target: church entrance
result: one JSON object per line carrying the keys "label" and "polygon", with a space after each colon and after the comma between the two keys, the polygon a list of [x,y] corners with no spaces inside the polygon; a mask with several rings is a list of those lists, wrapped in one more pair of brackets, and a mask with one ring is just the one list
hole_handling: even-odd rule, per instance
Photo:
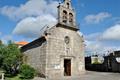
{"label": "church entrance", "polygon": [[71,76],[71,59],[64,59],[64,76]]}

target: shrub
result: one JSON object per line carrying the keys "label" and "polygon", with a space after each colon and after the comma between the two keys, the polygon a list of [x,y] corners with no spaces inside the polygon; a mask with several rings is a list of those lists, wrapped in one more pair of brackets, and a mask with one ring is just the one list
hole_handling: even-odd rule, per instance
{"label": "shrub", "polygon": [[30,79],[34,78],[36,72],[34,68],[30,67],[29,65],[23,64],[20,68],[20,78],[25,79]]}

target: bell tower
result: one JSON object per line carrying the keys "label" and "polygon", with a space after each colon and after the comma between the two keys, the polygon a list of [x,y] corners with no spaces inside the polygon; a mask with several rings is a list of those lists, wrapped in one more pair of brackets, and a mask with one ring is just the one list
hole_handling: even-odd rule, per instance
{"label": "bell tower", "polygon": [[71,4],[71,0],[64,0],[62,4],[61,2],[58,7],[58,24],[62,25],[62,27],[69,28],[69,29],[78,30],[77,26],[76,25],[76,21],[75,16],[76,18],[75,14],[74,9],[73,9]]}

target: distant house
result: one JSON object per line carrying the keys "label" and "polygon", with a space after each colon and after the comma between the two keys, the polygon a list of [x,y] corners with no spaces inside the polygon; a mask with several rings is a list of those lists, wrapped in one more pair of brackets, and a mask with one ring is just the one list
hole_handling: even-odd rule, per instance
{"label": "distant house", "polygon": [[23,47],[23,46],[28,44],[28,42],[24,41],[19,41],[21,42],[17,42],[14,44],[18,45],[19,48]]}

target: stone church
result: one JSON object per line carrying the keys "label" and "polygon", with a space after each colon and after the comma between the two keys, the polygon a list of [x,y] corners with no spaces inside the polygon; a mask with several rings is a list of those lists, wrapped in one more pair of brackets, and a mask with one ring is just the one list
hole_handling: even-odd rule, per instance
{"label": "stone church", "polygon": [[24,61],[28,64],[35,68],[38,72],[46,77],[51,78],[56,78],[70,76],[68,77],[79,76],[81,73],[82,75],[85,71],[84,65],[85,67],[84,60],[84,50],[83,37],[77,33],[79,30],[79,29],[76,25],[75,13],[71,5],[71,0],[64,0],[63,3],[59,4],[58,9],[58,23],[54,26],[53,27],[46,30],[45,30],[43,35],[37,39],[26,45],[21,48],[21,49],[25,56]]}

